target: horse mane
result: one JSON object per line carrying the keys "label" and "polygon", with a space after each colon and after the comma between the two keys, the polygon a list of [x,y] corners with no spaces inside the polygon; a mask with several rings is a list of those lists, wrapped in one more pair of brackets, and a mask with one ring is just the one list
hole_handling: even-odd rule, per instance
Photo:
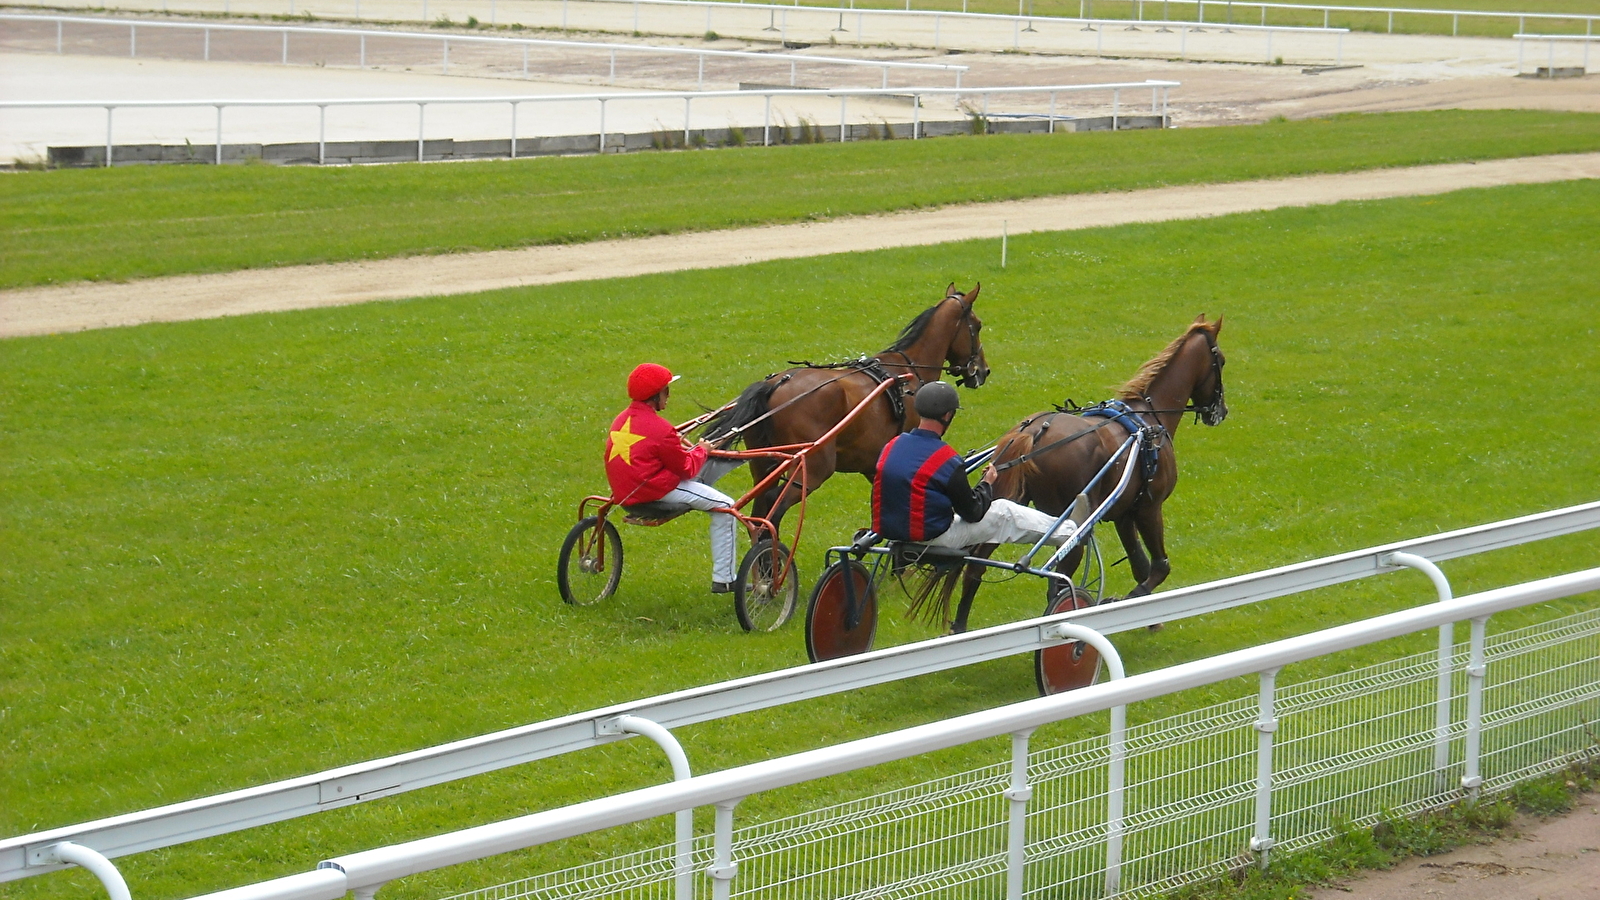
{"label": "horse mane", "polygon": [[922,337],[937,310],[943,305],[943,301],[925,310],[904,327],[894,342],[885,352],[905,352]]}
{"label": "horse mane", "polygon": [[1197,332],[1212,329],[1213,324],[1198,319],[1181,335],[1176,338],[1159,353],[1142,365],[1133,377],[1115,390],[1116,398],[1124,400],[1137,400],[1145,397],[1153,381],[1173,359],[1186,341]]}

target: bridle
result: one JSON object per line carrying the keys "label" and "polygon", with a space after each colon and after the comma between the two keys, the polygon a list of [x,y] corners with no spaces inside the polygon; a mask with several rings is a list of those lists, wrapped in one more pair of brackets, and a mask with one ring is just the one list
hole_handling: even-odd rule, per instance
{"label": "bridle", "polygon": [[969,336],[969,352],[966,362],[962,364],[951,362],[943,366],[919,364],[912,361],[908,354],[900,350],[884,351],[898,354],[904,362],[899,364],[910,370],[917,379],[919,387],[927,382],[917,370],[940,372],[956,378],[960,386],[972,388],[980,386],[981,352],[978,333],[978,325],[973,316],[972,307],[964,303],[960,294],[949,294],[942,302],[955,300],[962,305],[963,312],[960,321],[966,324]]}
{"label": "bridle", "polygon": [[1214,395],[1210,402],[1202,406],[1192,402],[1186,406],[1184,412],[1194,412],[1196,420],[1210,426],[1218,425],[1226,416],[1226,406],[1224,400],[1224,386],[1222,378],[1223,360],[1214,335],[1208,330],[1202,330],[1207,342],[1211,358],[1211,373],[1216,385]]}
{"label": "bridle", "polygon": [[[1196,421],[1211,426],[1219,424],[1224,420],[1227,414],[1222,376],[1224,361],[1214,336],[1209,330],[1202,330],[1208,345],[1211,361],[1211,375],[1217,385],[1213,398],[1206,404],[1197,404],[1192,401],[1180,409],[1158,409],[1155,402],[1149,395],[1140,398],[1149,408],[1138,412],[1156,415],[1172,413],[1183,414],[1194,413]],[[1060,407],[1064,412],[1079,408],[1069,399],[1066,407]]]}

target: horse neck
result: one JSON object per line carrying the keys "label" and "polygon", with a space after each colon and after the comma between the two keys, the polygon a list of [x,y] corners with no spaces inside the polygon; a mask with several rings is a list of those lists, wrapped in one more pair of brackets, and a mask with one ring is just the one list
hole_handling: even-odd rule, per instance
{"label": "horse neck", "polygon": [[[876,356],[889,369],[910,369],[919,382],[925,383],[938,380],[961,318],[946,311],[947,302],[941,306],[918,339],[905,351],[886,351]],[[907,367],[907,360],[913,365]]]}
{"label": "horse neck", "polygon": [[1194,333],[1185,342],[1181,349],[1152,381],[1146,396],[1156,410],[1161,410],[1156,417],[1169,434],[1175,434],[1183,418],[1183,411],[1197,385],[1210,371],[1203,353],[1209,346],[1202,335]]}

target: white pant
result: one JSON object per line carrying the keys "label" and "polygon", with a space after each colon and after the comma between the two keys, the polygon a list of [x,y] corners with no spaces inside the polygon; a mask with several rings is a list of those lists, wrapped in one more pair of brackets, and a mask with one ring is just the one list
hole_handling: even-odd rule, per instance
{"label": "white pant", "polygon": [[[712,581],[730,583],[736,579],[736,551],[737,519],[729,513],[710,513],[710,542],[712,554]],[[685,479],[673,490],[660,499],[659,503],[702,510],[731,507],[735,500],[716,489],[695,479]]]}
{"label": "white pant", "polygon": [[[1033,544],[1048,533],[1056,518],[1040,511],[1003,499],[994,499],[982,519],[975,523],[966,522],[959,515],[955,516],[950,528],[936,538],[925,542],[932,547],[963,548],[992,543],[1020,543]],[[1064,544],[1075,532],[1076,524],[1066,520],[1047,542],[1053,546]]]}

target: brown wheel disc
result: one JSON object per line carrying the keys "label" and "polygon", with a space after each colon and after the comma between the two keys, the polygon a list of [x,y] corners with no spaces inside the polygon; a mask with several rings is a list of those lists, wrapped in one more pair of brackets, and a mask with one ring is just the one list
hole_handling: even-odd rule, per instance
{"label": "brown wheel disc", "polygon": [[[806,643],[808,655],[812,663],[862,653],[872,648],[877,619],[875,586],[868,568],[857,560],[844,560],[829,567],[818,581],[811,595],[806,618]],[[855,605],[856,615],[851,615],[851,599]]]}
{"label": "brown wheel disc", "polygon": [[[1036,684],[1043,697],[1094,684],[1097,680],[1100,667],[1100,653],[1093,647],[1081,641],[1070,641],[1035,651]],[[1051,615],[1088,607],[1093,605],[1088,593],[1074,587],[1070,592],[1063,592],[1048,604],[1044,614]]]}

